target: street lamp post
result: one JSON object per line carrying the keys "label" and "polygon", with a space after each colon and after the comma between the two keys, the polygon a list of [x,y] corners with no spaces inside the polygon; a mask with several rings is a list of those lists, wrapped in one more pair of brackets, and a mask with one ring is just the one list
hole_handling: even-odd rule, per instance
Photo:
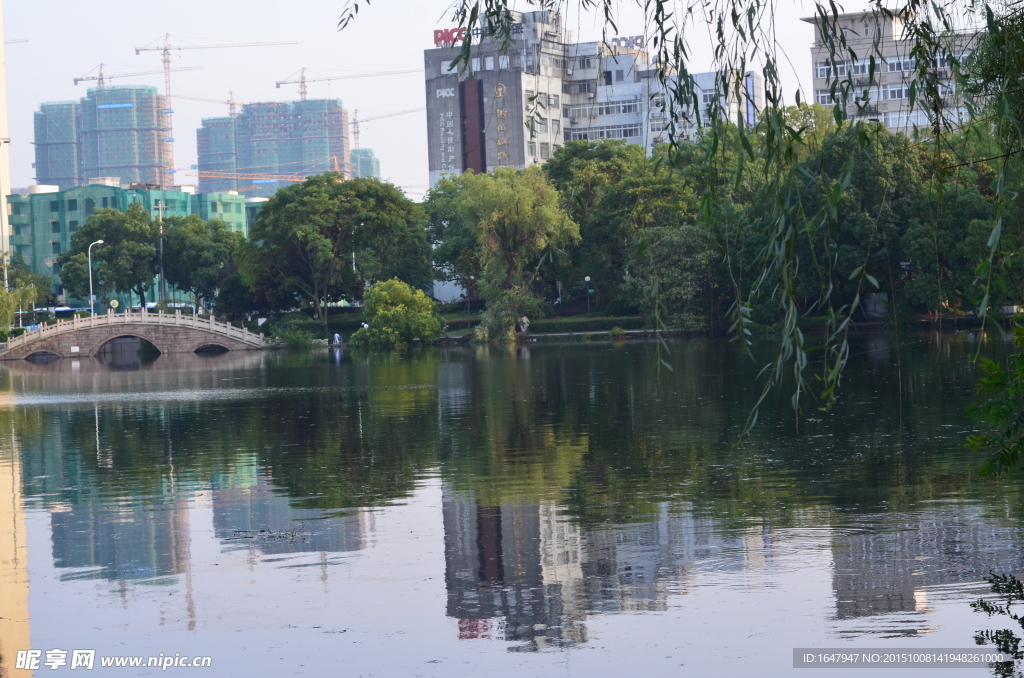
{"label": "street lamp post", "polygon": [[587,291],[587,315],[589,318],[590,312],[590,293],[591,295],[590,283],[591,279],[590,276],[586,276],[585,279]]}
{"label": "street lamp post", "polygon": [[89,276],[90,307],[90,316],[94,316],[94,302],[95,296],[93,290],[92,268],[91,261],[91,248],[95,245],[100,245],[105,242],[101,239],[90,244],[87,249]]}

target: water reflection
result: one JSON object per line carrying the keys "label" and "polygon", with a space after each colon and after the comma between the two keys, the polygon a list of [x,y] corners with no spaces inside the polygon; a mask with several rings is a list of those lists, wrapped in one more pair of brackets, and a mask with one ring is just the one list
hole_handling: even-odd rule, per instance
{"label": "water reflection", "polygon": [[[595,619],[629,614],[669,615],[681,599],[727,582],[749,593],[784,588],[794,572],[823,580],[821,626],[840,638],[916,636],[933,631],[937,589],[961,597],[989,571],[1014,572],[1024,568],[1024,551],[1019,542],[1020,486],[980,481],[961,442],[972,425],[963,415],[976,377],[963,336],[906,346],[875,336],[854,347],[868,359],[847,374],[838,410],[815,416],[797,433],[783,398],[768,404],[752,439],[737,445],[736,433],[758,393],[752,385],[759,368],[725,342],[693,341],[674,346],[674,371],[657,373],[652,345],[424,351],[405,356],[345,354],[335,350],[302,354],[241,352],[214,357],[162,356],[129,372],[89,360],[0,365],[0,445],[18,482],[3,498],[46,513],[57,592],[86,579],[116,582],[115,593],[154,583],[186,599],[188,628],[197,628],[198,589],[213,567],[228,569],[241,557],[247,570],[319,568],[322,580],[337,566],[373,597],[398,584],[367,565],[375,550],[372,523],[407,502],[436,525],[443,609],[373,610],[379,616],[416,614],[450,621],[449,640],[497,640],[514,652],[593,647]],[[210,616],[230,615],[232,597],[250,594],[241,581],[225,583],[229,595]],[[767,609],[758,612],[767,628],[780,622]],[[413,576],[433,581],[425,563]],[[437,488],[437,506],[430,505],[426,488]],[[409,535],[404,525],[391,525],[392,535]],[[8,581],[21,577],[5,562]]]}

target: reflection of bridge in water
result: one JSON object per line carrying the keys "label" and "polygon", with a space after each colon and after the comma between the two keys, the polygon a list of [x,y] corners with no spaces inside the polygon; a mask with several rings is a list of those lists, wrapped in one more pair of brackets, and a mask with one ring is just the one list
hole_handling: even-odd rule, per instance
{"label": "reflection of bridge in water", "polygon": [[194,315],[136,313],[108,314],[69,320],[58,320],[56,324],[45,326],[11,339],[5,348],[0,350],[0,360],[20,360],[39,354],[54,355],[62,358],[96,356],[110,341],[123,337],[135,337],[146,340],[161,353],[190,353],[210,347],[235,351],[260,349],[265,347],[262,335],[224,323],[217,322],[212,316],[207,320]]}

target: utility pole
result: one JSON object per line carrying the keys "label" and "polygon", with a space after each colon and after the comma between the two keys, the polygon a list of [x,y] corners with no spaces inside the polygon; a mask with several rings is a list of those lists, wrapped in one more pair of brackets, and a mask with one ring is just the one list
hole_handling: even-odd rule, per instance
{"label": "utility pole", "polygon": [[[7,209],[7,196],[11,193],[10,178],[10,143],[8,127],[6,83],[6,67],[4,47],[0,43],[0,252],[7,254],[10,248],[9,235],[9,223]],[[5,256],[3,268],[3,281],[5,289],[9,289],[9,256]],[[0,0],[0,36],[3,32],[3,13],[2,0]]]}
{"label": "utility pole", "polygon": [[153,208],[158,211],[159,237],[159,248],[158,252],[159,260],[159,273],[160,281],[159,285],[160,295],[160,302],[167,300],[166,284],[164,270],[164,243],[163,220],[163,213],[167,208],[161,199]]}

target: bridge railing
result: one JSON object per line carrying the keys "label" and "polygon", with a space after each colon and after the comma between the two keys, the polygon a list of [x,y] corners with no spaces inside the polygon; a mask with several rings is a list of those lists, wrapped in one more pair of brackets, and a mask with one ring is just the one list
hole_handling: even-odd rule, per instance
{"label": "bridge railing", "polygon": [[229,323],[217,322],[212,315],[207,320],[193,314],[183,315],[177,311],[173,314],[143,312],[138,314],[132,312],[116,314],[109,311],[105,314],[83,318],[77,317],[67,320],[58,319],[54,325],[44,325],[35,330],[30,330],[17,337],[11,337],[1,353],[46,338],[79,330],[116,325],[151,325],[174,326],[192,328],[231,338],[258,347],[264,347],[263,335],[250,332],[244,328],[235,327]]}

